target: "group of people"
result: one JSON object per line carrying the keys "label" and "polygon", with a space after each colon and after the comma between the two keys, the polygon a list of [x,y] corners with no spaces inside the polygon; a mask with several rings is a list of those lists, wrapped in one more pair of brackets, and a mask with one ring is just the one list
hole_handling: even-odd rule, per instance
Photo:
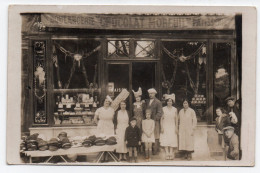
{"label": "group of people", "polygon": [[232,97],[228,97],[226,100],[227,104],[227,108],[225,109],[219,106],[216,110],[217,117],[216,120],[216,130],[218,134],[219,140],[219,144],[222,146],[225,158],[233,160],[239,160],[241,156],[239,135],[240,137],[241,119],[241,108],[240,110],[241,104],[239,99],[235,103],[235,99]]}
{"label": "group of people", "polygon": [[[160,146],[165,148],[165,160],[173,160],[177,149],[183,151],[184,157],[188,160],[192,160],[192,153],[194,150],[194,133],[197,123],[196,113],[190,106],[189,100],[185,99],[183,101],[183,107],[179,112],[173,105],[175,102],[175,94],[167,94],[163,96],[167,104],[163,107],[161,101],[156,98],[157,91],[153,88],[148,90],[149,95],[149,99],[142,101],[142,91],[140,87],[137,92],[133,91],[135,97],[135,101],[133,104],[133,117],[130,117],[130,113],[126,108],[126,102],[122,101],[120,104],[120,109],[116,113],[110,105],[112,100],[108,95],[105,100],[103,107],[98,108],[95,114],[94,120],[97,122],[97,133],[108,135],[117,135],[117,145],[116,152],[119,153],[119,160],[126,160],[126,154],[129,153],[129,162],[137,162],[137,156],[138,152],[144,152],[146,161],[151,161],[151,155],[158,155]],[[103,161],[107,161],[107,155],[105,155]]]}

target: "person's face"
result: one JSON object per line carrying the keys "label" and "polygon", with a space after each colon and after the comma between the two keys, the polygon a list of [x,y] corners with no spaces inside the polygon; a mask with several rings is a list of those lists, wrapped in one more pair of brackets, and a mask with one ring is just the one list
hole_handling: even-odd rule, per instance
{"label": "person's face", "polygon": [[131,126],[133,126],[133,128],[136,124],[136,120],[134,120],[130,122]]}
{"label": "person's face", "polygon": [[222,115],[222,111],[219,109],[217,109],[216,112],[217,116],[221,116]]}
{"label": "person's face", "polygon": [[149,95],[150,99],[154,99],[156,94],[154,93],[149,93]]}
{"label": "person's face", "polygon": [[151,118],[151,113],[150,112],[146,112],[146,118],[149,119]]}
{"label": "person's face", "polygon": [[141,97],[139,96],[135,98],[137,102],[140,102],[141,101]]}
{"label": "person's face", "polygon": [[235,105],[237,109],[240,109],[240,105],[241,104],[237,103]]}
{"label": "person's face", "polygon": [[189,106],[188,102],[186,101],[184,101],[183,104],[184,109],[187,109]]}
{"label": "person's face", "polygon": [[234,130],[232,129],[228,129],[230,130],[226,130],[225,133],[225,134],[227,138],[231,138],[234,133]]}
{"label": "person's face", "polygon": [[173,101],[170,99],[168,99],[167,102],[167,106],[172,106],[173,105]]}
{"label": "person's face", "polygon": [[121,102],[120,105],[121,110],[125,110],[126,108],[126,104],[123,102]]}
{"label": "person's face", "polygon": [[233,107],[234,105],[234,101],[232,100],[228,100],[227,104],[228,104],[229,107]]}
{"label": "person's face", "polygon": [[108,107],[110,105],[110,101],[107,99],[105,99],[104,104],[105,107]]}

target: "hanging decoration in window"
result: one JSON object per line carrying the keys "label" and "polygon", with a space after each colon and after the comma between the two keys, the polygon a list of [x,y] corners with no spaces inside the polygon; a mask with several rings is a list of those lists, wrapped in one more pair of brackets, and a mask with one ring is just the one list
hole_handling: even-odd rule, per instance
{"label": "hanging decoration in window", "polygon": [[46,104],[47,100],[46,95],[46,78],[47,74],[46,69],[46,42],[44,41],[33,41],[33,68],[34,72],[33,75],[34,83],[33,87],[34,95],[33,99],[34,103],[34,123],[37,124],[46,124],[47,122],[46,109]]}
{"label": "hanging decoration in window", "polygon": [[44,101],[42,100],[45,96],[46,93],[45,88],[45,72],[43,66],[40,64],[38,64],[34,73],[34,81],[35,95],[40,102]]}
{"label": "hanging decoration in window", "polygon": [[[90,52],[81,54],[77,52],[78,53],[73,53],[67,50],[60,45],[56,42],[54,42],[53,51],[53,63],[56,68],[57,72],[58,86],[61,90],[61,88],[68,89],[70,85],[72,77],[75,71],[75,69],[76,67],[81,68],[85,81],[87,88],[98,88],[98,86],[96,82],[97,75],[95,74],[94,77],[94,83],[91,83],[90,85],[88,78],[85,66],[83,64],[83,59],[87,58],[99,50],[100,50],[101,46],[100,45],[98,46]],[[61,81],[59,71],[59,65],[57,56],[56,52],[56,48],[58,48],[65,56],[65,62],[67,58],[68,57],[73,59],[73,64],[70,70],[69,78],[67,82],[64,84],[61,83]],[[96,74],[97,70],[95,65],[95,72]]]}
{"label": "hanging decoration in window", "polygon": [[[163,69],[162,71],[163,79],[162,86],[167,89],[167,93],[169,94],[170,93],[170,89],[173,87],[177,70],[178,64],[179,62],[184,63],[185,63],[185,68],[187,76],[188,77],[190,86],[196,95],[198,93],[199,79],[199,71],[201,67],[202,63],[206,64],[206,47],[204,43],[196,50],[196,51],[187,56],[184,55],[183,50],[184,49],[180,49],[180,51],[175,50],[174,49],[172,53],[166,48],[162,45],[162,49],[170,58],[174,60],[173,62],[174,64],[174,68],[171,80],[170,81],[166,79],[165,74]],[[187,62],[190,60],[195,59],[193,58],[198,57],[197,76],[196,81],[196,85],[193,81],[191,77]],[[177,52],[181,52],[181,54],[177,56]]]}

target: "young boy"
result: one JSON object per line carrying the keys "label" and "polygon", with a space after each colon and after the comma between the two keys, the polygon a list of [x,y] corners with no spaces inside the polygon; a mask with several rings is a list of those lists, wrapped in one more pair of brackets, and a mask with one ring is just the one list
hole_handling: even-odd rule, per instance
{"label": "young boy", "polygon": [[134,151],[134,160],[136,164],[137,162],[137,149],[140,144],[141,146],[141,136],[140,129],[136,126],[137,120],[135,118],[131,118],[130,120],[130,124],[126,129],[125,134],[125,138],[126,144],[128,148],[129,154],[129,162],[132,162],[133,160],[132,154]]}
{"label": "young boy", "polygon": [[232,160],[239,160],[239,141],[238,137],[234,132],[234,127],[230,126],[228,126],[224,128],[223,129],[225,135],[229,140],[228,148],[227,157],[228,158]]}

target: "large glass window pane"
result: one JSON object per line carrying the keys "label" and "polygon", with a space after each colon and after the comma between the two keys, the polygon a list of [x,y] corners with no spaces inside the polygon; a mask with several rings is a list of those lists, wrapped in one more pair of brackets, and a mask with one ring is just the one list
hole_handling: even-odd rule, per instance
{"label": "large glass window pane", "polygon": [[55,89],[67,89],[90,88],[98,88],[98,76],[97,72],[98,62],[98,52],[100,48],[100,42],[93,40],[54,40],[53,43],[53,83]]}
{"label": "large glass window pane", "polygon": [[164,41],[162,45],[162,94],[171,93],[175,94],[176,101],[175,105],[178,109],[182,108],[182,100],[187,97],[191,102],[191,107],[195,110],[197,115],[198,121],[206,121],[206,104],[207,100],[206,89],[206,70],[207,58],[206,42],[184,42]]}
{"label": "large glass window pane", "polygon": [[98,80],[98,52],[100,49],[100,44],[98,41],[91,39],[84,39],[80,40],[77,39],[73,40],[53,40],[52,50],[53,56],[52,58],[53,62],[53,84],[54,90],[53,101],[54,125],[76,125],[80,124],[89,125],[94,125],[93,116],[95,111],[99,105],[100,100],[100,96]]}
{"label": "large glass window pane", "polygon": [[225,100],[231,93],[231,87],[230,83],[231,75],[231,44],[229,43],[213,43],[213,64],[214,72],[213,70],[214,82],[214,120],[216,117],[215,109],[218,107],[225,107]]}

